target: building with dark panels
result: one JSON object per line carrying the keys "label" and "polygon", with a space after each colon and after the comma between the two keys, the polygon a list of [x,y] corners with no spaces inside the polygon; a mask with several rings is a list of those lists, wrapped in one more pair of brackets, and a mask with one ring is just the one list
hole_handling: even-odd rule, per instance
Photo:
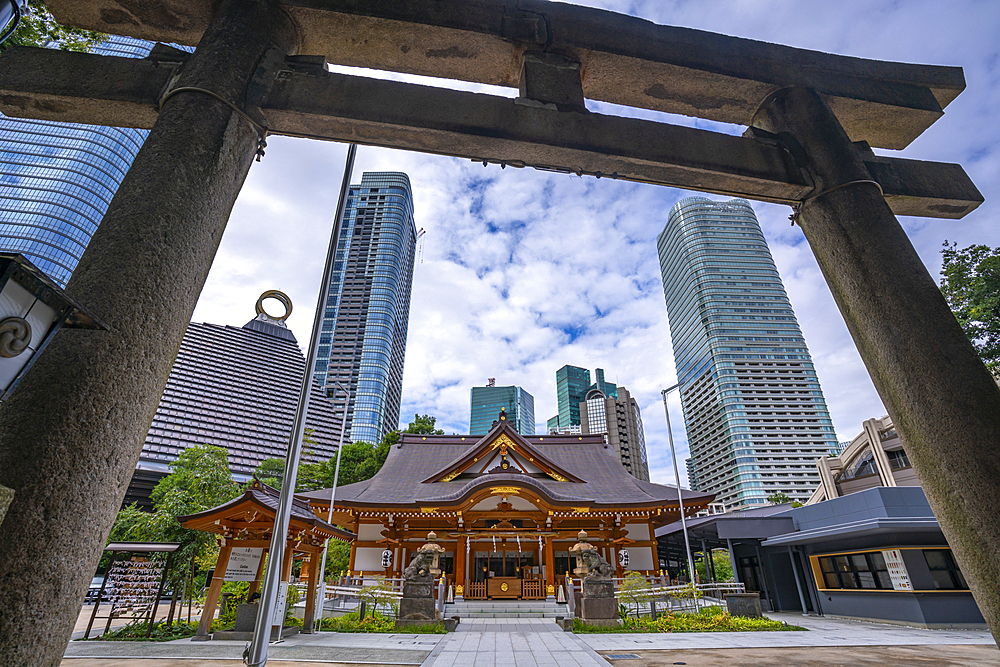
{"label": "building with dark panels", "polygon": [[572,428],[581,426],[580,409],[580,403],[584,401],[588,393],[592,388],[600,391],[606,396],[617,396],[617,387],[612,383],[605,382],[603,369],[595,369],[596,381],[591,385],[591,375],[588,369],[567,365],[556,371],[556,379],[558,414],[547,421],[546,428],[547,432],[553,433],[570,434],[580,432]]}
{"label": "building with dark panels", "polygon": [[[689,519],[687,525],[692,551],[706,553],[716,549],[728,549],[737,581],[761,595],[762,607],[774,611],[793,611],[931,628],[986,628],[985,621],[920,487],[875,487],[799,508],[784,504]],[[683,572],[684,540],[680,522],[655,530],[661,567],[675,573]]]}
{"label": "building with dark panels", "polygon": [[675,204],[657,242],[674,356],[690,451],[700,491],[717,493],[717,501],[729,506],[765,505],[767,496],[778,492],[805,503],[820,481],[814,461],[837,451],[836,436],[811,357],[753,210],[742,198],[718,203],[703,197],[689,197]]}
{"label": "building with dark panels", "polygon": [[[0,250],[23,254],[61,287],[65,286],[148,133],[144,130],[0,117]],[[131,38],[113,36],[92,50],[102,55],[141,58],[149,53],[153,43]]]}
{"label": "building with dark panels", "polygon": [[[207,444],[227,448],[229,465],[235,479],[246,481],[261,462],[268,458],[285,458],[298,399],[306,360],[294,336],[282,321],[260,314],[241,328],[194,322],[188,327],[145,441],[137,468],[125,502],[137,501],[148,506],[149,491],[169,470],[169,465],[188,447]],[[341,416],[314,381],[306,426],[315,442],[305,444],[302,462],[323,461],[335,456],[340,433]]]}
{"label": "building with dark panels", "polygon": [[[347,402],[347,426],[349,440],[377,443],[389,432],[398,428],[404,361],[416,243],[411,186],[406,174],[395,172],[365,172],[360,183],[350,187],[331,278],[330,293],[324,316],[315,376],[337,407]],[[339,383],[351,394],[347,398],[334,383]]]}
{"label": "building with dark panels", "polygon": [[497,419],[497,415],[502,411],[506,414],[510,423],[520,435],[535,435],[534,399],[532,395],[518,386],[501,386],[489,385],[484,387],[473,387],[471,391],[470,404],[470,435],[483,435],[490,431]]}
{"label": "building with dark panels", "polygon": [[596,388],[592,388],[588,393],[585,401],[580,404],[581,426],[583,435],[603,434],[607,442],[618,455],[623,465],[630,474],[639,479],[649,482],[649,472],[644,433],[640,410],[637,402],[631,396],[625,387],[619,386],[616,389],[617,396],[608,396]]}

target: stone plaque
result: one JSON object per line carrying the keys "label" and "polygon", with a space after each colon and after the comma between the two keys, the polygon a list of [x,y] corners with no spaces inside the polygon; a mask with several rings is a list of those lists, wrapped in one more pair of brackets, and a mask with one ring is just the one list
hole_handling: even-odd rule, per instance
{"label": "stone plaque", "polygon": [[739,616],[751,618],[758,618],[762,617],[759,593],[733,593],[726,595],[726,599],[728,611],[732,616]]}

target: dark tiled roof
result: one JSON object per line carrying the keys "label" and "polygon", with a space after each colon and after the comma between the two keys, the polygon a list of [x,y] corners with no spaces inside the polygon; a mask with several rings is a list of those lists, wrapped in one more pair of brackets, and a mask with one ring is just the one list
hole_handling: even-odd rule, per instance
{"label": "dark tiled roof", "polygon": [[[497,428],[482,438],[455,436],[404,436],[400,444],[392,448],[382,469],[373,479],[337,488],[336,500],[350,506],[368,506],[458,503],[476,489],[484,486],[517,482],[543,492],[553,503],[572,505],[671,505],[677,502],[677,488],[638,480],[627,472],[614,452],[605,445],[600,437],[560,436],[516,437],[526,441],[551,462],[584,481],[580,483],[555,481],[550,478],[508,472],[484,474],[474,479],[457,479],[447,482],[424,482],[482,443],[495,437]],[[684,490],[685,501],[701,504],[709,502],[714,495]],[[330,489],[298,494],[302,497],[329,501]]]}

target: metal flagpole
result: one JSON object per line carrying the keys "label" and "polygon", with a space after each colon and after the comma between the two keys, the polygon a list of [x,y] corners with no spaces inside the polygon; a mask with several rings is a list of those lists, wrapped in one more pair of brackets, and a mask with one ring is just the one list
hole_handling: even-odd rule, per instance
{"label": "metal flagpole", "polygon": [[322,320],[329,294],[331,277],[346,204],[346,199],[357,148],[356,144],[349,144],[339,201],[331,236],[311,334],[297,408],[288,450],[286,455],[284,480],[280,494],[269,552],[265,578],[252,642],[244,654],[244,662],[251,667],[262,667],[266,665],[270,632],[278,596],[285,544],[287,536],[307,413],[309,407],[313,375],[315,371]]}
{"label": "metal flagpole", "polygon": [[680,517],[684,538],[690,583],[694,584],[695,580],[691,552],[686,524],[678,467],[670,423],[669,410],[667,403],[667,397],[668,393],[679,387],[679,383],[661,391],[665,410],[668,435],[668,439],[670,447],[678,495],[678,500],[680,513]]}
{"label": "metal flagpole", "polygon": [[[338,447],[333,484],[331,491],[330,504],[327,523],[332,523],[333,504],[338,483],[344,434],[346,430],[346,422],[350,393],[339,381],[332,382],[345,394],[345,402],[340,436],[338,442]],[[320,591],[325,594],[326,584],[324,577],[328,552],[329,538],[324,544],[319,573],[321,584]],[[325,601],[325,595],[321,595],[318,601],[319,617],[315,623],[316,627],[321,627],[323,608]]]}

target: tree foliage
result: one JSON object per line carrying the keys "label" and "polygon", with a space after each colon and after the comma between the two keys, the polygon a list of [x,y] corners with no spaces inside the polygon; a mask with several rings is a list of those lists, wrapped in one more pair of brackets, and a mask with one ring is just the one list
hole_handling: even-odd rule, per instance
{"label": "tree foliage", "polygon": [[943,259],[941,289],[953,313],[985,364],[995,376],[1000,376],[1000,248],[995,249],[984,245],[973,245],[959,250],[956,243],[945,242],[941,252]]}
{"label": "tree foliage", "polygon": [[23,15],[16,31],[0,48],[4,49],[12,45],[50,47],[71,51],[84,52],[108,39],[107,34],[62,26],[55,19],[42,0],[29,0],[27,10]]}

